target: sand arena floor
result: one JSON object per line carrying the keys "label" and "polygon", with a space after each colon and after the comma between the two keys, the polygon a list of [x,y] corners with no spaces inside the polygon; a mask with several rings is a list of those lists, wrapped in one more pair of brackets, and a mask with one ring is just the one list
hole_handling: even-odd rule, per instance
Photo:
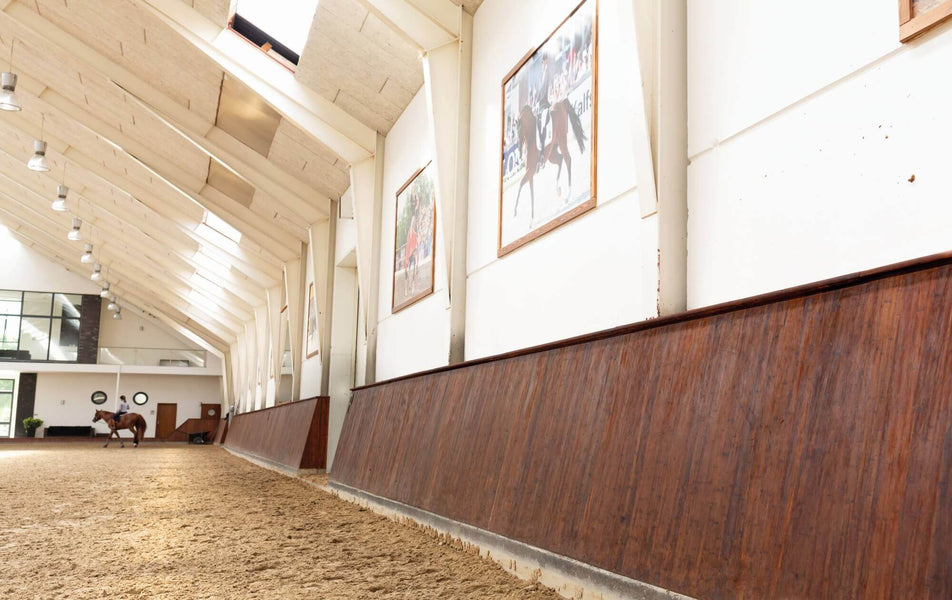
{"label": "sand arena floor", "polygon": [[0,445],[0,599],[39,599],[174,598],[178,599],[399,598],[411,599],[497,598],[558,599],[554,592],[515,578],[487,560],[439,541],[412,526],[398,524],[319,490],[309,484],[253,465],[217,447],[151,444],[103,449],[97,444],[38,443]]}

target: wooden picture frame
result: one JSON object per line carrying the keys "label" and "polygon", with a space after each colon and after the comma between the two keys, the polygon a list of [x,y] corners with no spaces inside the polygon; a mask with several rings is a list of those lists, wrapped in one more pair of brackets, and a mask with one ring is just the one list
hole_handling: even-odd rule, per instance
{"label": "wooden picture frame", "polygon": [[396,313],[434,293],[436,234],[436,179],[431,168],[432,160],[412,174],[396,194],[394,221],[394,254],[392,278],[392,313]]}
{"label": "wooden picture frame", "polygon": [[[497,254],[500,258],[594,208],[597,203],[598,9],[598,0],[583,0],[544,41],[525,55],[502,81],[501,102],[502,107]],[[528,162],[535,162],[535,170],[528,167]],[[588,168],[578,169],[578,160]],[[569,160],[561,159],[566,152]]]}
{"label": "wooden picture frame", "polygon": [[320,345],[318,338],[316,298],[315,295],[314,283],[309,283],[306,322],[307,327],[305,344],[306,348],[305,356],[309,359],[319,353]]}
{"label": "wooden picture frame", "polygon": [[952,0],[921,0],[922,7],[916,7],[916,0],[899,0],[900,30],[900,41],[904,43],[909,41],[939,24],[952,17]]}

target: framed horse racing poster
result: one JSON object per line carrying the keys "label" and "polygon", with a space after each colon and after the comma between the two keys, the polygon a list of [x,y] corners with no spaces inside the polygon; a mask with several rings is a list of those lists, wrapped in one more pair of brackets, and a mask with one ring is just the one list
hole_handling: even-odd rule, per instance
{"label": "framed horse racing poster", "polygon": [[499,216],[498,257],[502,256],[594,207],[596,203],[597,29],[597,0],[584,0],[541,45],[529,53],[505,78],[502,85],[503,123]]}
{"label": "framed horse racing poster", "polygon": [[398,312],[434,292],[434,251],[436,212],[435,181],[430,162],[424,167],[414,173],[398,192],[396,200],[392,306],[392,312]]}

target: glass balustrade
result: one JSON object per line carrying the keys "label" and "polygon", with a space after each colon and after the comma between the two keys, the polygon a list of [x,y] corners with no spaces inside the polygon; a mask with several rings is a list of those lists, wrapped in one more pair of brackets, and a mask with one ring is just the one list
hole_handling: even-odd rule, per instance
{"label": "glass balustrade", "polygon": [[205,368],[206,364],[206,351],[202,350],[184,349],[127,348],[113,347],[101,347],[99,351],[99,364],[139,366],[179,367]]}

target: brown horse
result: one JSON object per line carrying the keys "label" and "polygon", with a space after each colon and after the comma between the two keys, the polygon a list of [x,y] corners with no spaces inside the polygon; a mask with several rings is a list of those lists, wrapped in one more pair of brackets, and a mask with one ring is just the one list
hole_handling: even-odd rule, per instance
{"label": "brown horse", "polygon": [[538,139],[537,119],[529,105],[524,105],[520,112],[518,123],[519,139],[520,147],[524,147],[525,157],[525,174],[520,182],[514,207],[513,216],[516,216],[522,188],[528,183],[530,188],[530,217],[534,219],[534,190],[533,179],[540,166],[540,149]]}
{"label": "brown horse", "polygon": [[129,429],[133,434],[133,439],[134,447],[137,447],[145,434],[147,427],[144,417],[137,413],[127,413],[121,416],[117,424],[113,419],[113,411],[97,410],[91,422],[96,422],[102,419],[110,428],[110,434],[104,447],[108,447],[109,442],[114,434],[120,441],[121,448],[125,444],[117,431],[121,429]]}
{"label": "brown horse", "polygon": [[552,139],[543,151],[542,163],[548,162],[558,165],[558,169],[555,180],[558,185],[564,163],[566,167],[568,178],[568,192],[567,196],[571,196],[572,176],[572,164],[567,135],[569,122],[571,123],[580,152],[584,153],[587,139],[580,119],[571,102],[566,98],[556,103],[551,110],[552,132]]}
{"label": "brown horse", "polygon": [[584,152],[587,139],[581,120],[571,102],[567,98],[555,103],[550,110],[550,116],[552,127],[552,140],[540,151],[540,143],[545,144],[545,127],[539,128],[539,122],[529,106],[525,105],[521,111],[519,119],[519,136],[520,146],[525,146],[526,172],[519,185],[513,216],[517,214],[519,199],[523,187],[528,183],[530,188],[530,218],[534,218],[534,188],[533,181],[535,174],[548,163],[557,164],[556,183],[558,185],[564,163],[567,171],[569,190],[567,196],[571,196],[572,176],[572,164],[568,141],[568,128],[570,123],[581,152]]}

